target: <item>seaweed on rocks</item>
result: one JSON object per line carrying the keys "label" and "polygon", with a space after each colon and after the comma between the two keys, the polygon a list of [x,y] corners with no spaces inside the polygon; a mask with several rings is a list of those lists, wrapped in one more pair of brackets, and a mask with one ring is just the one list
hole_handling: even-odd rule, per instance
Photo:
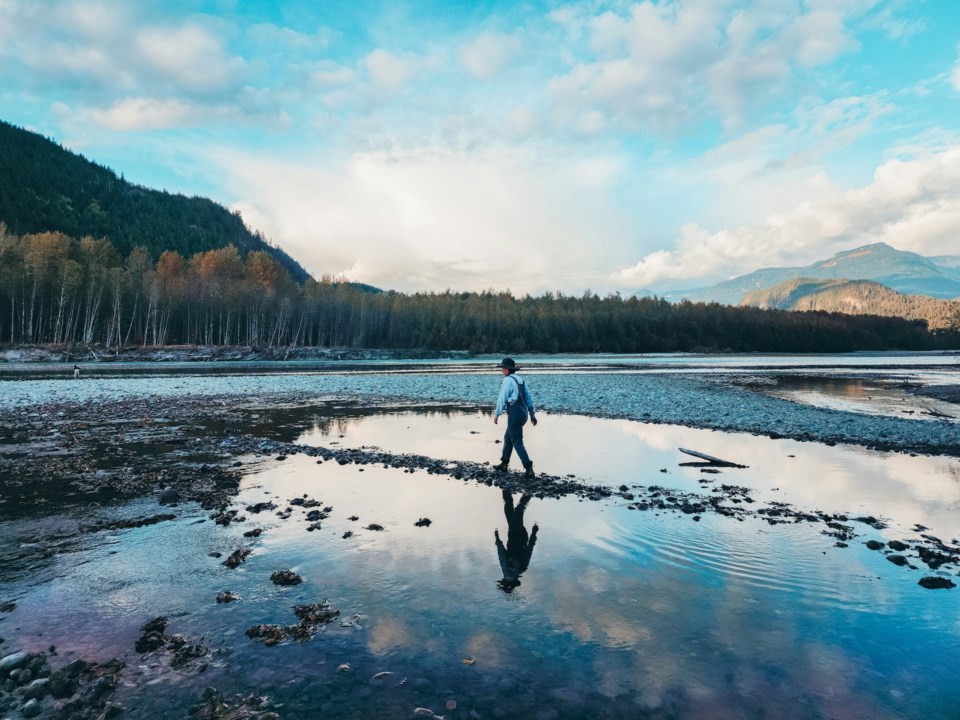
{"label": "seaweed on rocks", "polygon": [[280,716],[271,709],[271,698],[253,693],[245,695],[237,694],[230,698],[225,697],[213,687],[209,687],[204,690],[199,702],[190,708],[188,712],[190,717],[199,720],[279,720]]}
{"label": "seaweed on rocks", "polygon": [[[167,635],[166,630],[170,620],[165,616],[159,616],[144,624],[141,628],[142,633],[135,643],[135,651],[140,654],[148,654],[163,650],[168,652],[170,656],[170,666],[174,669],[181,669],[189,665],[195,660],[205,657],[209,652],[207,648],[198,642],[191,642],[181,635]],[[206,669],[206,662],[198,665],[197,670],[201,672]]]}
{"label": "seaweed on rocks", "polygon": [[289,625],[269,624],[258,624],[247,629],[245,633],[249,638],[262,641],[267,646],[275,645],[287,639],[293,639],[301,641],[309,640],[315,633],[317,627],[327,625],[340,615],[340,611],[332,607],[328,600],[321,603],[294,605],[294,613],[301,622]]}
{"label": "seaweed on rocks", "polygon": [[160,648],[165,644],[167,639],[164,633],[168,624],[168,618],[165,616],[159,616],[145,623],[141,628],[141,636],[135,641],[135,650],[139,653],[145,653],[153,651]]}
{"label": "seaweed on rocks", "polygon": [[274,584],[282,586],[292,586],[297,585],[303,582],[303,578],[299,575],[291,570],[280,570],[272,573],[270,577],[271,580]]}
{"label": "seaweed on rocks", "polygon": [[235,569],[241,564],[246,561],[247,557],[251,554],[251,550],[247,548],[239,548],[232,553],[222,564],[231,569]]}
{"label": "seaweed on rocks", "polygon": [[102,520],[87,526],[82,527],[85,532],[90,533],[112,530],[137,528],[152,525],[166,521],[175,520],[178,516],[168,513],[164,513],[152,516],[115,520],[110,521]]}

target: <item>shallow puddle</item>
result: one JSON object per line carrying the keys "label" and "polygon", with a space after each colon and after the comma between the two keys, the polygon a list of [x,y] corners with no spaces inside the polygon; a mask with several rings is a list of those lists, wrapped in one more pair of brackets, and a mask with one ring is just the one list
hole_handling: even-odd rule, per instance
{"label": "shallow puddle", "polygon": [[[897,567],[859,543],[868,538],[905,537],[917,521],[947,538],[959,533],[960,465],[956,459],[916,457],[632,422],[547,414],[526,436],[538,470],[617,486],[655,484],[707,494],[720,482],[756,488],[757,503],[780,499],[803,508],[867,513],[890,520],[887,531],[869,529],[848,548],[836,548],[819,523],[777,525],[705,514],[697,523],[688,516],[629,510],[625,500],[538,499],[419,471],[321,462],[302,454],[264,465],[244,480],[235,508],[271,501],[277,508],[244,513],[246,521],[217,526],[195,505],[182,506],[178,520],[132,530],[93,534],[32,573],[3,574],[0,599],[18,602],[0,625],[7,647],[42,650],[55,641],[61,661],[126,656],[130,673],[118,696],[130,718],[183,718],[204,687],[269,694],[285,719],[411,717],[418,706],[450,718],[924,718],[953,716],[960,694],[953,673],[960,660],[960,591],[927,591],[915,584],[922,571]],[[487,414],[454,408],[398,409],[377,415],[344,405],[321,416],[292,413],[276,431],[308,444],[347,447],[371,446],[450,459],[496,461],[500,432]],[[160,614],[170,616],[170,631],[198,640],[212,651],[206,673],[177,672],[132,652],[141,624]],[[243,635],[255,623],[296,623],[292,606],[328,600],[341,614],[309,641],[266,646]],[[750,466],[703,474],[677,447],[691,448]],[[156,502],[144,500],[117,508],[90,508],[91,514],[132,516],[156,512]],[[25,537],[34,531],[26,519],[0,524],[3,538]],[[276,570],[294,570],[304,583],[280,588],[269,579]],[[253,552],[235,571],[222,566],[223,558],[241,546]],[[313,532],[306,513],[331,508]],[[241,600],[218,605],[216,594],[230,590]],[[293,498],[320,501],[313,507],[289,506]],[[242,535],[256,527],[264,530],[255,540]]]}
{"label": "shallow puddle", "polygon": [[[943,456],[921,456],[868,450],[857,446],[831,446],[815,443],[630,421],[541,413],[538,427],[525,426],[525,443],[537,470],[559,476],[570,474],[586,481],[611,486],[656,485],[688,491],[709,492],[713,486],[725,483],[753,488],[759,500],[788,502],[803,509],[877,516],[890,524],[894,535],[921,523],[946,539],[960,536],[960,459]],[[491,413],[446,407],[374,413],[346,407],[331,410],[324,418],[303,415],[286,430],[298,443],[331,447],[377,447],[393,453],[412,453],[448,459],[499,462],[504,425],[493,425]],[[747,468],[720,468],[718,472],[703,472],[697,458],[682,453],[679,448],[691,449],[739,464]],[[514,473],[522,469],[515,455],[511,462]]]}
{"label": "shallow puddle", "polygon": [[900,417],[935,418],[945,422],[960,422],[957,405],[912,393],[906,386],[860,379],[820,377],[779,377],[775,384],[763,390],[769,395],[828,409]]}

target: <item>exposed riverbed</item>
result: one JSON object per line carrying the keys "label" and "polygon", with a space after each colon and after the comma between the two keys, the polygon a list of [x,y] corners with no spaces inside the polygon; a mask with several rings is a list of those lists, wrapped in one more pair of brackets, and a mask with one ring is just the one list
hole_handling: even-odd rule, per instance
{"label": "exposed riverbed", "polygon": [[[958,590],[931,588],[960,583],[960,451],[948,401],[925,416],[910,386],[949,387],[957,382],[950,363],[864,372],[815,369],[828,383],[789,384],[799,373],[755,364],[719,373],[586,364],[542,363],[527,375],[543,411],[540,425],[526,434],[541,479],[525,484],[518,473],[495,474],[499,435],[487,408],[500,380],[482,366],[306,369],[290,372],[136,374],[86,371],[80,382],[47,375],[0,381],[0,658],[14,656],[0,672],[0,713],[93,718],[103,713],[142,718],[223,717],[456,717],[917,718],[948,716],[960,698],[950,671],[960,659]],[[865,411],[856,401],[826,408],[809,394],[844,395],[835,383],[888,388],[888,395]],[[679,447],[721,456],[746,468],[702,466]]]}

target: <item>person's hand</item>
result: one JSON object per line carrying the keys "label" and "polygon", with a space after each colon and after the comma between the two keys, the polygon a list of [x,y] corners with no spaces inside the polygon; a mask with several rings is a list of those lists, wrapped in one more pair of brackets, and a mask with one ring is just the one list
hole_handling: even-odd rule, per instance
{"label": "person's hand", "polygon": [[533,426],[536,426],[538,423],[538,421],[536,417],[531,417],[531,421]]}
{"label": "person's hand", "polygon": [[499,534],[498,529],[495,529],[495,539],[500,542],[500,538]]}

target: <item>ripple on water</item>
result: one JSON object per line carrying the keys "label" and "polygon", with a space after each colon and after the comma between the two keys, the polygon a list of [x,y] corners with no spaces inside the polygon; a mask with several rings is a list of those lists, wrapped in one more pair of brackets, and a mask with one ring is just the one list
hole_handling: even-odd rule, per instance
{"label": "ripple on water", "polygon": [[874,588],[875,575],[867,573],[858,561],[858,550],[833,547],[834,540],[822,534],[820,523],[783,524],[771,528],[761,519],[748,518],[742,522],[729,518],[706,515],[698,522],[690,522],[686,516],[666,515],[625,511],[619,524],[612,528],[612,533],[597,540],[607,551],[637,564],[663,566],[699,576],[699,581],[712,586],[739,583],[748,588],[773,591],[790,595],[793,601],[832,609],[876,612],[878,608]]}

